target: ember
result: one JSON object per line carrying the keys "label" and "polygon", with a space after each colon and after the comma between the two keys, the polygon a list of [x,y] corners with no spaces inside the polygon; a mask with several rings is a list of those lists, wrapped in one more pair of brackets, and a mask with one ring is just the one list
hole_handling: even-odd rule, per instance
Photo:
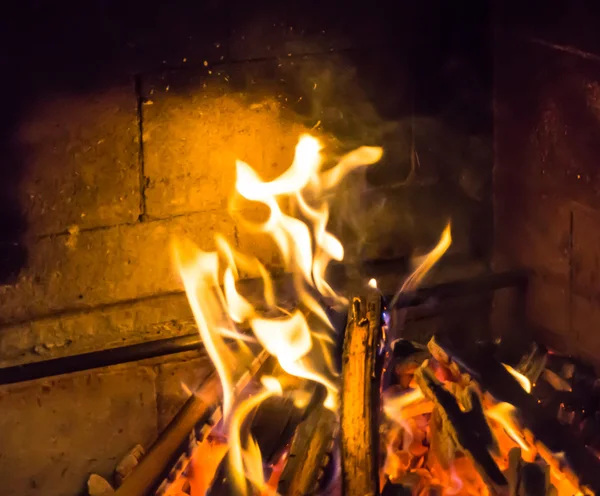
{"label": "ember", "polygon": [[[395,376],[383,393],[383,410],[385,417],[382,427],[383,461],[380,471],[381,487],[387,484],[408,487],[414,495],[441,488],[443,494],[501,494],[506,491],[510,494],[593,494],[590,489],[582,486],[560,453],[552,453],[523,423],[518,411],[513,405],[499,400],[481,387],[477,380],[454,362],[434,338],[426,348],[413,343],[398,342],[392,361]],[[537,394],[528,377],[504,363],[505,369],[513,376],[527,393]],[[413,366],[415,359],[421,363],[417,367]]]}

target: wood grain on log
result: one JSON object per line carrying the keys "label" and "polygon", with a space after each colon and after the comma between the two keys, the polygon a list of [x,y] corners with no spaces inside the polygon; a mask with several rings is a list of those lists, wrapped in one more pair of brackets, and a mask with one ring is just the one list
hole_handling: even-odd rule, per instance
{"label": "wood grain on log", "polygon": [[378,369],[377,350],[381,336],[381,297],[375,293],[365,297],[353,298],[344,339],[342,374],[341,412],[341,444],[343,479],[343,494],[349,496],[373,496],[379,493],[378,471],[379,391],[380,373]]}
{"label": "wood grain on log", "polygon": [[338,428],[338,420],[335,413],[321,405],[312,411],[297,429],[290,448],[289,457],[278,486],[278,492],[283,495],[294,496],[303,496],[315,494],[318,485],[320,473],[324,469],[333,448],[334,438]]}

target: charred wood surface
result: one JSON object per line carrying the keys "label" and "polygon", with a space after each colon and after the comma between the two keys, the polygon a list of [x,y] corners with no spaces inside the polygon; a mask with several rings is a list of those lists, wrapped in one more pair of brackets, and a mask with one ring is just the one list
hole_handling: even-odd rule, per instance
{"label": "charred wood surface", "polygon": [[[433,400],[436,406],[436,410],[441,417],[443,427],[442,431],[451,439],[452,443],[459,447],[470,456],[474,464],[486,482],[501,487],[507,485],[507,481],[489,452],[494,450],[494,439],[483,413],[482,407],[477,394],[469,389],[465,390],[470,408],[464,412],[454,396],[448,391],[442,385],[429,370],[422,368],[415,375],[418,384],[426,396]],[[446,461],[445,465],[449,466],[450,461]]]}
{"label": "charred wood surface", "polygon": [[343,354],[341,408],[341,442],[343,485],[343,494],[349,496],[367,496],[379,494],[378,479],[378,449],[380,376],[378,355],[377,351],[381,337],[381,314],[382,310],[381,299],[378,294],[371,294],[365,297],[355,297],[352,301],[345,333]]}

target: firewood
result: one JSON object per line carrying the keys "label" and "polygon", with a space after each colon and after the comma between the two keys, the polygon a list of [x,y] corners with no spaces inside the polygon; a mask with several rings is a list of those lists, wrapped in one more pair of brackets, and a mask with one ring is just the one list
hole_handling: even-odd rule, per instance
{"label": "firewood", "polygon": [[379,494],[378,451],[380,376],[380,367],[377,352],[381,337],[381,297],[374,293],[365,297],[353,299],[345,333],[342,368],[341,413],[341,443],[343,486],[343,494],[349,496],[372,496]]}
{"label": "firewood", "polygon": [[[142,496],[148,494],[161,483],[161,477],[174,458],[178,458],[178,450],[187,443],[199,424],[210,419],[215,407],[220,400],[221,386],[217,374],[213,373],[200,387],[184,406],[142,459],[137,467],[116,491],[117,496]],[[274,361],[264,350],[250,364],[244,364],[247,369],[241,376],[236,386],[240,391],[253,377],[273,369]],[[183,471],[174,467],[170,474],[175,471],[179,474]],[[185,457],[185,453],[180,456]]]}
{"label": "firewood", "polygon": [[131,474],[145,454],[144,448],[138,444],[127,453],[120,461],[115,469],[115,481],[117,486],[122,485],[123,481]]}
{"label": "firewood", "polygon": [[334,437],[338,427],[338,420],[335,413],[321,405],[312,410],[308,416],[298,427],[291,444],[287,462],[279,482],[278,489],[279,494],[293,496],[303,496],[315,493],[315,488],[318,484],[320,472],[324,469],[333,448]]}
{"label": "firewood", "polygon": [[464,396],[469,398],[468,405],[462,404],[470,408],[463,411],[456,399],[435,377],[431,371],[423,367],[416,372],[415,377],[423,393],[436,404],[434,416],[439,414],[439,422],[444,436],[449,436],[452,442],[470,457],[479,472],[489,484],[500,486],[507,486],[507,481],[489,452],[494,449],[494,438],[484,416],[482,407],[477,393],[467,389]]}
{"label": "firewood", "polygon": [[510,496],[550,496],[555,494],[556,488],[550,484],[548,466],[544,467],[536,463],[529,463],[522,460],[520,448],[514,448],[510,450],[508,457],[509,465],[505,475],[507,477]]}
{"label": "firewood", "polygon": [[[589,450],[564,426],[537,402],[534,396],[527,393],[518,382],[494,356],[475,344],[452,339],[447,335],[443,340],[438,340],[438,344],[443,348],[445,353],[476,379],[482,388],[488,392],[498,401],[509,403],[518,409],[523,425],[532,432],[536,439],[548,447],[549,452],[564,452],[572,471],[576,473],[580,481],[577,485],[583,486],[582,493],[587,485],[591,492],[600,492],[600,460]],[[547,463],[553,458],[543,456]],[[562,472],[568,474],[565,469],[561,468]],[[540,447],[536,446],[541,454]]]}

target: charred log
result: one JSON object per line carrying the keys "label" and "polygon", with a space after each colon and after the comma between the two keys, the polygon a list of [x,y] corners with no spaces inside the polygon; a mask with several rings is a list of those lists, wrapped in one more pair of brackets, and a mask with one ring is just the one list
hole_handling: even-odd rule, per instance
{"label": "charred log", "polygon": [[600,492],[600,460],[565,426],[560,424],[557,419],[538,403],[535,397],[527,393],[519,383],[493,355],[480,347],[451,340],[449,336],[444,336],[437,339],[438,344],[453,361],[457,363],[473,377],[486,390],[499,401],[510,403],[518,409],[524,424],[543,445],[553,452],[564,452],[566,460],[580,480],[573,483],[589,486],[595,493]]}
{"label": "charred log", "polygon": [[[467,388],[466,392],[470,408],[464,412],[461,408],[455,397],[448,391],[442,385],[427,368],[421,368],[415,375],[416,380],[424,394],[435,402],[436,406],[435,412],[441,417],[444,433],[449,437],[451,442],[465,452],[469,454],[474,464],[484,479],[496,486],[506,486],[508,483],[489,452],[495,448],[493,435],[486,421],[478,395]],[[450,461],[448,459],[445,465],[448,467]]]}

